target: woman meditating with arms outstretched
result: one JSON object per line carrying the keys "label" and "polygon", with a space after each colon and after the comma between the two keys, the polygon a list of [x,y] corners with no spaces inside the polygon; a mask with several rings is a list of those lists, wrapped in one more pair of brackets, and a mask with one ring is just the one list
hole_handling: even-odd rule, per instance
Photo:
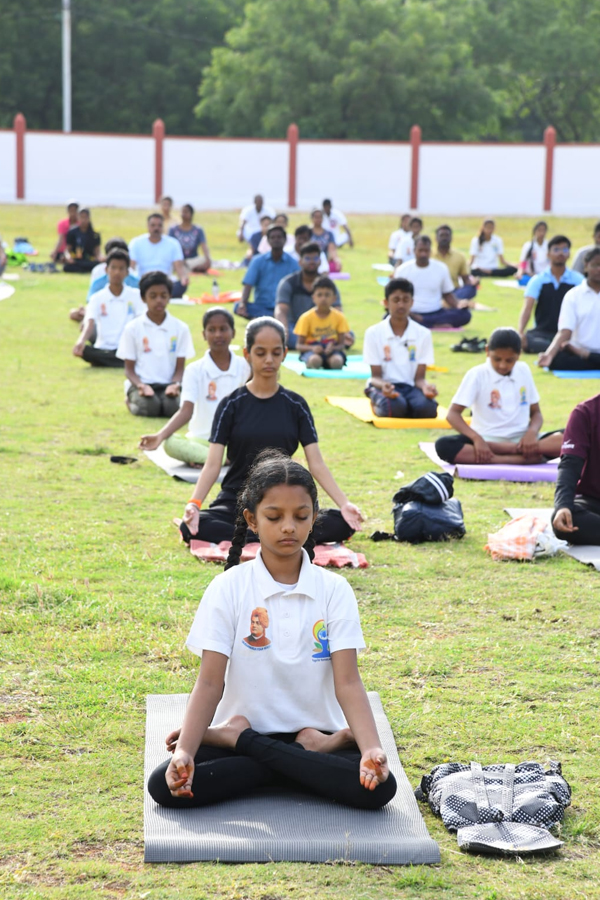
{"label": "woman meditating with arms outstretched", "polygon": [[[181,527],[182,536],[188,543],[191,538],[219,543],[233,539],[237,495],[257,454],[265,448],[276,448],[292,456],[301,443],[312,475],[339,508],[323,510],[314,531],[316,543],[345,541],[362,525],[362,514],[338,486],[322,457],[311,412],[303,397],[279,385],[278,373],[286,354],[284,327],[272,317],[261,317],[251,321],[246,328],[244,355],[252,370],[251,380],[221,401],[215,412],[207,458],[191,498],[186,507]],[[202,505],[219,474],[226,447],[231,466],[223,481],[220,493],[207,509],[201,511]]]}
{"label": "woman meditating with arms outstretched", "polygon": [[[397,787],[379,740],[371,708],[357,668],[357,651],[365,647],[354,593],[344,578],[312,564],[314,525],[318,515],[317,488],[308,470],[278,451],[264,451],[257,457],[239,497],[235,533],[225,572],[215,577],[205,592],[187,640],[187,648],[202,657],[201,668],[189,700],[182,728],[167,737],[167,747],[174,751],[172,759],[153,771],[147,789],[158,804],[177,807],[203,806],[271,785],[298,787],[322,797],[366,809],[379,809],[393,798]],[[248,527],[259,535],[260,549],[255,560],[238,566]]]}

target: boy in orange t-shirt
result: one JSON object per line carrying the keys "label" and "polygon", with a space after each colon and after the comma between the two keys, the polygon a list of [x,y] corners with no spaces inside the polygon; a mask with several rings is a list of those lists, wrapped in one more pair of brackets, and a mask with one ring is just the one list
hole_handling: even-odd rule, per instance
{"label": "boy in orange t-shirt", "polygon": [[345,341],[350,330],[347,318],[339,310],[332,308],[336,297],[335,285],[330,278],[323,276],[315,280],[313,291],[314,308],[302,314],[298,319],[294,328],[294,333],[297,337],[296,347],[300,354],[300,359],[309,368],[340,369],[346,364]]}

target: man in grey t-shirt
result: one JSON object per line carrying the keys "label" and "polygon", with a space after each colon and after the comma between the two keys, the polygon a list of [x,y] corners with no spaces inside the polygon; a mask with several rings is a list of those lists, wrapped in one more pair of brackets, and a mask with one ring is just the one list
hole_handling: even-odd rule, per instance
{"label": "man in grey t-shirt", "polygon": [[571,268],[575,271],[585,275],[584,267],[585,257],[590,250],[594,249],[600,245],[600,222],[597,222],[594,228],[593,237],[593,244],[582,247],[577,253]]}

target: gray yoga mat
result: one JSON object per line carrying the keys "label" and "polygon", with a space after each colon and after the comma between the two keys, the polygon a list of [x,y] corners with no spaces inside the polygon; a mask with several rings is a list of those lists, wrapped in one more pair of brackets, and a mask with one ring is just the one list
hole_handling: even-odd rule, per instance
{"label": "gray yoga mat", "polygon": [[[429,835],[409,782],[399,760],[392,732],[377,693],[370,693],[369,697],[382,744],[398,784],[397,796],[383,809],[378,811],[361,811],[302,793],[274,789],[198,809],[177,810],[158,807],[145,789],[145,861],[166,863],[201,861],[243,862],[293,861],[314,862],[344,860],[386,865],[435,864],[440,862],[439,848]],[[188,694],[147,696],[147,712],[145,766],[145,785],[152,770],[166,759],[165,736],[183,720]]]}
{"label": "gray yoga mat", "polygon": [[[576,545],[570,544],[563,552],[580,562],[586,565],[590,565],[600,572],[600,546],[590,545]],[[532,515],[550,523],[553,510],[549,508],[540,509],[510,508],[505,508],[505,512],[513,519],[525,515]]]}
{"label": "gray yoga mat", "polygon": [[[162,445],[156,450],[152,451],[146,450],[144,452],[148,459],[172,477],[195,485],[202,469],[192,467],[181,461],[176,460],[168,455]],[[217,478],[217,483],[221,483],[223,478],[227,472],[229,467],[222,467]]]}

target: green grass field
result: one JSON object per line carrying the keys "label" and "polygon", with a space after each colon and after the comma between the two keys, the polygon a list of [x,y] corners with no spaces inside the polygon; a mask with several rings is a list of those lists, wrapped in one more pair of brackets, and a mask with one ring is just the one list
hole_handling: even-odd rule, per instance
{"label": "green grass field", "polygon": [[[325,457],[340,484],[368,517],[364,531],[352,545],[369,556],[370,569],[344,573],[357,593],[368,649],[359,660],[366,688],[380,691],[411,783],[444,760],[514,761],[559,759],[574,793],[563,827],[564,848],[556,855],[528,860],[505,860],[465,855],[426,807],[422,813],[443,854],[441,867],[407,869],[353,865],[144,865],[142,811],[145,696],[186,691],[193,685],[198,662],[182,646],[202,591],[220,568],[191,558],[170,521],[182,512],[190,487],[169,478],[137,452],[137,441],[149,426],[128,413],[123,402],[123,374],[113,370],[93,370],[70,354],[78,332],[67,311],[84,299],[88,277],[22,273],[15,295],[0,303],[0,419],[1,765],[0,896],[17,900],[112,898],[258,900],[350,897],[362,900],[397,898],[570,900],[600,897],[599,680],[598,662],[600,575],[570,559],[557,558],[529,564],[493,563],[484,551],[487,535],[506,522],[503,506],[549,506],[553,496],[552,485],[455,482],[469,532],[461,542],[415,546],[371,543],[367,535],[376,529],[391,530],[391,497],[397,488],[430,468],[416,443],[440,432],[377,430],[324,403],[326,392],[361,395],[361,382],[338,382],[335,387],[282,370],[282,383],[306,396],[313,409]],[[395,216],[354,216],[351,220],[357,248],[342,253],[351,281],[339,285],[350,323],[359,336],[381,316],[381,292],[370,263],[385,261],[388,234],[397,226]],[[0,231],[6,240],[25,234],[47,259],[60,209],[28,206],[0,206]],[[600,390],[598,381],[563,381],[536,371],[546,426],[561,427],[575,404]],[[485,284],[478,297],[498,312],[475,314],[466,336],[488,336],[494,326],[517,323],[521,292]],[[464,372],[483,358],[449,352],[456,335],[435,334],[436,363],[451,370],[435,376],[442,404],[448,403]],[[214,258],[239,256],[233,212],[200,214]],[[117,233],[128,239],[144,230],[144,212],[97,208],[92,221],[104,240]],[[532,225],[530,220],[498,220],[509,260],[514,261]],[[565,232],[578,247],[589,240],[591,221],[555,219],[549,233]],[[198,352],[202,352],[201,308],[173,308],[191,327]],[[465,251],[479,221],[455,219],[455,246]],[[138,456],[134,466],[111,466],[110,453]],[[222,290],[238,287],[239,272],[220,278]],[[210,282],[198,278],[193,283],[201,293]],[[426,233],[440,223],[427,216]]]}

